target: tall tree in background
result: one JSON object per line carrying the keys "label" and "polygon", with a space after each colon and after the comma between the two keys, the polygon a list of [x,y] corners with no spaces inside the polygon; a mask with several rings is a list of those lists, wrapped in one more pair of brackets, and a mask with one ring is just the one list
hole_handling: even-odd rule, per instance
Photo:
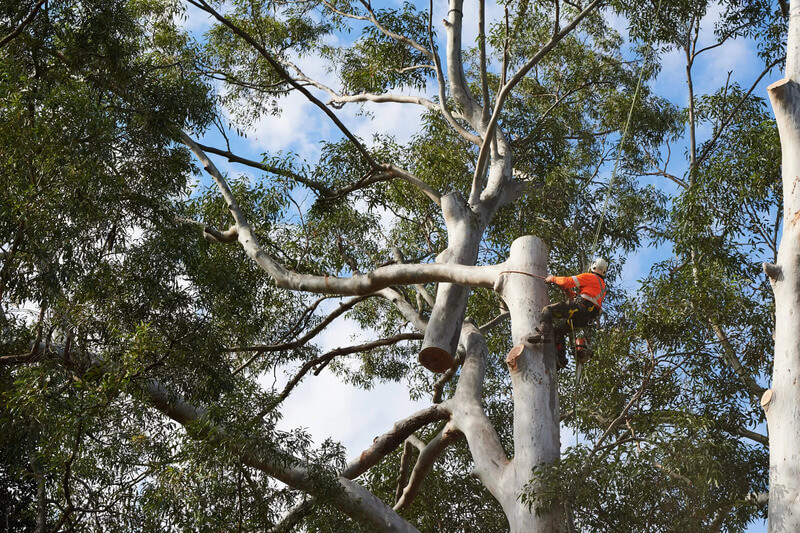
{"label": "tall tree in background", "polygon": [[800,525],[800,495],[797,435],[800,430],[800,399],[798,395],[797,376],[800,371],[800,350],[798,346],[797,300],[798,288],[798,215],[800,211],[797,184],[800,175],[798,152],[800,139],[798,135],[798,113],[800,69],[798,50],[800,35],[800,5],[795,1],[790,12],[784,78],[769,86],[769,94],[780,134],[783,195],[783,220],[780,247],[773,262],[764,263],[763,267],[770,280],[775,297],[775,355],[771,388],[764,392],[761,401],[768,422],[770,442],[769,532],[774,533],[796,530]]}
{"label": "tall tree in background", "polygon": [[[690,93],[685,113],[642,88],[614,186],[607,183],[641,64],[628,62],[599,2],[507,3],[500,20],[488,20],[485,5],[450,1],[444,23],[414,5],[380,9],[369,3],[229,2],[224,13],[202,0],[186,2],[217,20],[200,45],[172,26],[179,6],[170,2],[98,2],[75,11],[71,2],[3,4],[2,172],[11,193],[2,199],[2,444],[3,512],[36,529],[83,528],[255,529],[366,530],[641,530],[742,528],[758,511],[738,504],[764,487],[765,461],[763,438],[746,428],[760,413],[750,401],[768,344],[756,310],[770,307],[758,287],[744,286],[758,244],[745,248],[736,240],[762,234],[761,215],[775,213],[774,173],[774,138],[760,102],[732,84],[709,96],[695,96],[690,78],[706,3],[612,4],[631,18],[633,37],[686,51]],[[612,293],[588,381],[576,395],[571,370],[556,374],[553,348],[525,345],[547,296],[544,284],[527,274],[578,270],[587,259],[606,195],[611,199],[598,248],[617,265],[648,240],[675,246],[679,261],[656,269],[639,297],[623,303],[620,291]],[[301,381],[327,370],[362,388],[383,380],[403,381],[415,397],[431,397],[433,405],[398,422],[348,465],[336,442],[312,448],[304,431],[277,432],[281,404]],[[239,129],[280,110],[282,96],[299,91],[336,129],[316,162],[272,153],[257,161],[196,140],[212,120],[204,82],[217,86],[216,100]],[[365,103],[401,103],[426,109],[420,132],[405,146],[386,136],[364,141],[343,126],[337,109]],[[778,6],[722,2],[719,41],[749,36],[768,43]],[[313,342],[323,329],[344,313],[381,338],[324,353]],[[664,152],[681,141],[681,117],[688,123],[689,169],[683,178],[667,171]],[[215,182],[189,193],[188,152],[175,148],[178,141],[191,148]],[[314,80],[301,69],[303,58],[317,54],[328,59],[335,77]],[[561,423],[579,430],[591,442],[560,456]],[[221,174],[208,154],[260,172],[255,180]],[[698,155],[696,128],[699,120],[719,125]],[[682,187],[677,193],[641,181],[652,173]],[[264,387],[263,375],[288,372],[284,387]],[[443,361],[441,374],[431,374],[416,363],[416,353],[430,365]],[[476,49],[461,47],[469,23],[478,37]],[[315,195],[311,208],[297,206],[298,193]],[[646,81],[657,73],[651,61],[642,69]],[[329,36],[356,33],[344,46]],[[715,284],[712,273],[740,275]],[[152,405],[186,428],[174,427]]]}

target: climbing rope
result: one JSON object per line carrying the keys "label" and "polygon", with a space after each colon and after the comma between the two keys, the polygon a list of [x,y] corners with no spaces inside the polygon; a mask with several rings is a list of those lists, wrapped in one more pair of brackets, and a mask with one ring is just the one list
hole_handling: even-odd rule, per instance
{"label": "climbing rope", "polygon": [[[626,139],[631,121],[633,111],[635,107],[642,84],[643,75],[648,62],[645,60],[640,68],[638,79],[632,102],[620,142],[618,148],[614,167],[611,178],[609,182],[599,223],[598,224],[591,250],[590,258],[594,258],[596,251],[600,232],[603,225],[610,198],[610,192],[616,177],[621,157],[622,148]],[[662,0],[659,0],[656,13],[660,13],[661,4]]]}

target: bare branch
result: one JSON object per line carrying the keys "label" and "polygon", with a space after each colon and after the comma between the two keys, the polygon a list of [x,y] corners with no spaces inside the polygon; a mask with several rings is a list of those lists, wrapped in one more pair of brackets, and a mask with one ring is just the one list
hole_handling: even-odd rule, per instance
{"label": "bare branch", "polygon": [[338,308],[329,314],[327,317],[301,337],[290,342],[278,344],[228,348],[226,351],[236,352],[247,351],[256,351],[257,353],[236,369],[233,373],[236,374],[251,364],[253,360],[263,353],[289,350],[298,348],[304,345],[330,324],[334,320],[352,308],[357,304],[367,299],[377,295],[367,295],[354,298],[340,304]]}
{"label": "bare branch", "polygon": [[428,33],[436,74],[439,89],[438,93],[440,104],[440,110],[444,118],[453,129],[455,131],[465,139],[479,147],[481,141],[480,137],[469,132],[462,127],[455,119],[447,108],[447,101],[445,89],[446,87],[446,82],[443,71],[440,57],[435,44],[432,27],[433,5],[433,0],[429,1],[429,9]]}
{"label": "bare branch", "polygon": [[[424,336],[420,333],[403,333],[394,336],[373,341],[354,346],[334,349],[324,354],[305,363],[298,372],[287,384],[282,392],[270,406],[267,412],[270,411],[287,397],[294,388],[311,369],[318,366],[323,367],[336,357],[356,353],[366,352],[381,347],[394,345],[405,340],[421,340]],[[259,416],[264,416],[266,412],[262,412]]]}
{"label": "bare branch", "polygon": [[462,436],[461,432],[457,430],[454,424],[448,423],[443,430],[436,435],[420,453],[413,469],[408,483],[393,508],[399,511],[409,507],[418,493],[425,479],[432,469],[436,460],[447,447],[456,441]]}
{"label": "bare branch", "polygon": [[[361,475],[394,450],[407,439],[412,438],[414,432],[431,423],[447,419],[449,414],[439,406],[434,405],[419,411],[406,418],[395,423],[390,431],[374,439],[372,446],[361,453],[356,460],[350,462],[340,474],[340,478],[353,479]],[[313,503],[313,499],[303,503],[308,507]],[[290,514],[296,510],[293,509]]]}
{"label": "bare branch", "polygon": [[397,482],[397,486],[395,498],[395,504],[399,501],[403,494],[403,490],[407,486],[409,478],[411,463],[411,456],[414,445],[407,439],[404,444],[404,448],[401,457]]}
{"label": "bare branch", "polygon": [[769,437],[753,431],[749,430],[745,428],[737,428],[733,431],[740,436],[747,438],[765,446],[769,446]]}
{"label": "bare branch", "polygon": [[492,493],[496,493],[502,469],[509,463],[498,436],[491,422],[484,411],[481,397],[488,356],[488,350],[485,340],[475,325],[465,320],[461,336],[465,357],[456,391],[454,397],[441,404],[452,413],[452,420],[460,431],[465,435],[475,463],[474,473]]}
{"label": "bare branch", "polygon": [[594,0],[566,26],[552,37],[503,87],[498,94],[490,121],[486,127],[473,178],[472,191],[469,198],[471,203],[480,196],[480,186],[488,157],[490,146],[494,137],[494,131],[506,99],[512,90],[537,63],[548,53],[590,13],[599,6],[602,0]]}
{"label": "bare branch", "polygon": [[265,164],[260,162],[241,157],[228,150],[221,150],[211,146],[198,143],[196,145],[205,152],[212,153],[224,157],[230,162],[238,163],[270,173],[288,178],[298,182],[318,192],[324,196],[334,196],[336,192],[318,181],[309,179],[295,172],[283,168]]}
{"label": "bare branch", "polygon": [[427,322],[421,314],[413,308],[403,296],[397,291],[391,288],[386,288],[378,291],[378,294],[391,302],[395,307],[403,316],[410,323],[421,332],[424,333],[427,329]]}
{"label": "bare branch", "polygon": [[481,126],[481,115],[478,111],[480,107],[476,102],[471,93],[464,72],[462,53],[463,0],[449,0],[448,20],[444,21],[447,34],[446,42],[447,68],[449,77],[450,91],[457,105],[461,107],[466,118],[474,129],[479,130]]}
{"label": "bare branch", "polygon": [[358,459],[351,461],[341,473],[342,477],[353,479],[359,476],[376,464],[384,457],[393,451],[411,435],[423,427],[434,422],[445,420],[449,417],[449,413],[439,405],[433,405],[415,413],[408,417],[395,423],[391,430],[375,439],[372,446],[359,454]]}

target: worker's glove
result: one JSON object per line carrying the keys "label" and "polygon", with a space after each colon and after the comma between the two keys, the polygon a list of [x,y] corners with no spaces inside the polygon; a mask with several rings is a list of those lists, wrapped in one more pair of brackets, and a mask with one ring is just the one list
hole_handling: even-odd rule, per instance
{"label": "worker's glove", "polygon": [[555,283],[555,277],[551,275],[548,275],[545,279],[546,282],[551,284]]}

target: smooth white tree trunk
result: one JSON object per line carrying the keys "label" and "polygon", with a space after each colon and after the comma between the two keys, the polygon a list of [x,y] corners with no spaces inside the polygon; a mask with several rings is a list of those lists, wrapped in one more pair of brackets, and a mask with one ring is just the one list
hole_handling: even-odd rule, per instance
{"label": "smooth white tree trunk", "polygon": [[496,288],[508,306],[511,316],[512,338],[515,348],[519,353],[514,364],[509,364],[514,400],[514,458],[503,471],[502,484],[505,494],[500,501],[509,519],[512,531],[524,532],[563,532],[565,523],[562,509],[557,506],[532,512],[519,501],[519,496],[530,481],[534,467],[554,463],[560,456],[560,429],[557,373],[554,347],[552,343],[533,345],[525,344],[539,322],[542,308],[549,303],[547,287],[542,279],[518,273],[523,272],[545,277],[547,271],[548,249],[540,239],[528,235],[513,241],[506,272],[498,281]]}
{"label": "smooth white tree trunk", "polygon": [[772,387],[763,394],[762,403],[768,423],[770,451],[769,533],[800,531],[800,384],[798,380],[800,376],[800,84],[800,52],[800,5],[795,0],[792,4],[789,29],[785,78],[771,85],[768,90],[776,118],[781,141],[784,208],[783,231],[776,265],[765,264],[764,269],[770,278],[776,302],[775,333],[775,351]]}

